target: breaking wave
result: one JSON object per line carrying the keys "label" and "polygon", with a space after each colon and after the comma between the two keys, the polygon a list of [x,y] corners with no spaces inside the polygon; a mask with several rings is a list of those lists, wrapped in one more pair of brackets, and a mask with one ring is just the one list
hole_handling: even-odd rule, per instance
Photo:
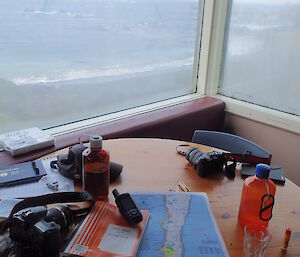
{"label": "breaking wave", "polygon": [[34,75],[25,77],[18,77],[11,80],[16,84],[20,86],[27,85],[34,85],[39,84],[51,85],[51,83],[55,83],[75,80],[82,79],[86,79],[106,77],[114,77],[123,76],[136,75],[147,72],[157,71],[162,70],[160,71],[176,68],[180,68],[185,66],[189,66],[193,64],[193,58],[188,58],[186,59],[178,60],[170,62],[160,63],[138,67],[126,68],[119,65],[106,67],[107,68],[96,70],[73,70],[60,73],[55,76],[42,75],[38,76]]}
{"label": "breaking wave", "polygon": [[31,15],[62,15],[72,17],[78,18],[85,17],[92,17],[95,16],[91,14],[75,13],[67,12],[63,10],[58,11],[58,10],[43,11],[39,10],[24,10],[24,14]]}

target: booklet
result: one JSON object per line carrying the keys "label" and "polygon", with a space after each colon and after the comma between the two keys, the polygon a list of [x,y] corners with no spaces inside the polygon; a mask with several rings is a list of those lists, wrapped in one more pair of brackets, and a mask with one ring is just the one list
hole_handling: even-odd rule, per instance
{"label": "booklet", "polygon": [[0,187],[5,187],[18,185],[27,183],[35,181],[37,181],[47,174],[46,170],[44,166],[43,165],[41,160],[37,160],[37,161],[26,162],[8,165],[6,166],[0,167]]}
{"label": "booklet", "polygon": [[55,141],[53,136],[42,130],[36,127],[15,131],[3,134],[0,135],[0,146],[1,148],[10,152],[12,156],[23,154],[35,150],[40,149],[54,145]]}
{"label": "booklet", "polygon": [[142,222],[136,225],[130,225],[121,214],[117,206],[108,202],[97,201],[93,210],[87,216],[84,220],[66,248],[64,252],[67,253],[85,257],[110,256],[114,256],[123,257],[121,256],[131,257],[135,256],[148,221],[149,215],[149,211],[141,211],[143,216]]}

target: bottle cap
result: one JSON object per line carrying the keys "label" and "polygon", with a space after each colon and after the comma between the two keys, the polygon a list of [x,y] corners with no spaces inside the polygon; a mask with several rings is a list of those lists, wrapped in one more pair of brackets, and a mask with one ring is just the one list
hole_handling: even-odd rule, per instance
{"label": "bottle cap", "polygon": [[102,148],[102,142],[103,138],[100,136],[94,135],[96,136],[91,136],[90,139],[90,148]]}
{"label": "bottle cap", "polygon": [[267,179],[269,176],[270,170],[270,166],[266,164],[261,163],[256,165],[256,170],[255,175],[260,178]]}
{"label": "bottle cap", "polygon": [[287,228],[285,232],[286,235],[290,236],[291,234],[291,229],[289,228]]}

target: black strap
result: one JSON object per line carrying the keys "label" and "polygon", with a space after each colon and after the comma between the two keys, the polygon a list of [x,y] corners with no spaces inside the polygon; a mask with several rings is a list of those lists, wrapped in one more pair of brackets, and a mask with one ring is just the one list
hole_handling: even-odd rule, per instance
{"label": "black strap", "polygon": [[77,215],[81,215],[86,214],[93,208],[95,201],[93,197],[87,192],[83,191],[84,192],[61,192],[48,194],[34,197],[30,197],[23,200],[17,203],[12,210],[9,216],[3,223],[0,229],[0,233],[4,232],[8,228],[11,221],[13,215],[17,212],[23,209],[31,207],[40,206],[51,204],[60,203],[81,202],[85,202],[85,201],[89,202],[89,207],[76,210],[71,210],[72,214],[76,216]]}

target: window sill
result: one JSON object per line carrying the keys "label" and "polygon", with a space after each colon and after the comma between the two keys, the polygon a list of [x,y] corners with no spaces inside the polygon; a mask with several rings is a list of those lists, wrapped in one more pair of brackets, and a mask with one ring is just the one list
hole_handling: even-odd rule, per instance
{"label": "window sill", "polygon": [[257,121],[258,122],[276,127],[296,134],[300,134],[300,116],[293,115],[278,111],[268,108],[245,102],[241,101],[231,98],[219,95],[215,95],[214,97],[221,100],[225,102],[225,112],[227,112],[238,115],[242,117]]}
{"label": "window sill", "polygon": [[202,98],[197,94],[191,94],[184,96],[175,98],[147,105],[134,108],[105,115],[100,116],[95,118],[88,119],[60,126],[48,129],[47,128],[47,132],[55,136],[63,135],[69,133],[75,132],[81,130],[90,128],[98,125],[102,125],[120,120],[138,115],[144,114],[164,108],[171,107],[180,104]]}

